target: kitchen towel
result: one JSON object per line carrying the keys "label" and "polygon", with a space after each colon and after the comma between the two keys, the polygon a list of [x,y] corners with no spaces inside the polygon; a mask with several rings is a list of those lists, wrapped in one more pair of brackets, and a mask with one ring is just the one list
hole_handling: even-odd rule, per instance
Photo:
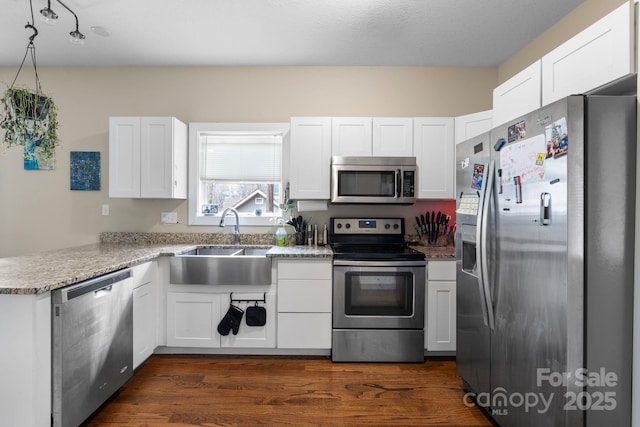
{"label": "kitchen towel", "polygon": [[227,336],[231,330],[235,336],[237,335],[244,311],[238,307],[230,304],[228,311],[218,325],[217,329],[220,335]]}

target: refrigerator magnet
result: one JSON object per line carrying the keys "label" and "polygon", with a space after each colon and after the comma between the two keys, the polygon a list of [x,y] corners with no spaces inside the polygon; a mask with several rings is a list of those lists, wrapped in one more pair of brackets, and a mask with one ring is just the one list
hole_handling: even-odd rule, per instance
{"label": "refrigerator magnet", "polygon": [[477,190],[481,190],[482,186],[484,169],[484,165],[482,164],[474,164],[473,174],[472,177],[471,186],[472,188]]}

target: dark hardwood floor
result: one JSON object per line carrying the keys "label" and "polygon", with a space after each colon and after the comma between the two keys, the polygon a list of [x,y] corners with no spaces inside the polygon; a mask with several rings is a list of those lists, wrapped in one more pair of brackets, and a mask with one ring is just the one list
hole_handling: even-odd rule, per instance
{"label": "dark hardwood floor", "polygon": [[348,425],[493,426],[480,409],[465,406],[462,399],[464,394],[453,360],[433,359],[420,364],[334,363],[325,357],[301,358],[254,356],[239,357],[215,356],[154,355],[139,367],[132,379],[88,422],[88,426],[156,426],[277,425]]}

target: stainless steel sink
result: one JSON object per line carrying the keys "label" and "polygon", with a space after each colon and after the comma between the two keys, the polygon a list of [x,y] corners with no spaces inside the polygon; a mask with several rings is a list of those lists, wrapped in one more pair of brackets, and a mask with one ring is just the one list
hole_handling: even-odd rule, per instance
{"label": "stainless steel sink", "polygon": [[178,256],[191,256],[195,255],[199,256],[206,255],[220,255],[229,256],[236,255],[240,254],[243,250],[242,248],[229,248],[207,247],[197,248],[180,255]]}
{"label": "stainless steel sink", "polygon": [[266,253],[271,247],[201,247],[170,258],[170,283],[175,284],[210,285],[271,285],[271,258],[266,256]]}

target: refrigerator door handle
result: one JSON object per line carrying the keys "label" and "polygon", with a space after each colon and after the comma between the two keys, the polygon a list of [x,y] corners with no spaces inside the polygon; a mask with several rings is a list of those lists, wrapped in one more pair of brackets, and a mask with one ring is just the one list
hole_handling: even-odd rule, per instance
{"label": "refrigerator door handle", "polygon": [[487,233],[489,208],[493,190],[494,182],[494,175],[495,163],[492,159],[489,164],[488,172],[486,180],[486,187],[482,207],[482,212],[480,220],[480,234],[481,238],[479,242],[480,250],[480,265],[481,263],[480,274],[483,288],[484,302],[483,306],[487,313],[488,323],[491,330],[494,330],[495,326],[494,312],[489,284],[489,280],[487,254]]}
{"label": "refrigerator door handle", "polygon": [[[484,325],[487,326],[489,325],[488,320],[487,308],[485,300],[483,281],[482,264],[483,266],[482,258],[484,254],[481,247],[482,237],[482,228],[479,224],[476,228],[476,266],[477,281],[479,290],[480,299],[480,303],[482,311]],[[478,220],[478,224],[482,223],[482,209],[480,209]],[[485,190],[483,193],[483,200],[486,193]],[[485,188],[486,191],[486,185]]]}

